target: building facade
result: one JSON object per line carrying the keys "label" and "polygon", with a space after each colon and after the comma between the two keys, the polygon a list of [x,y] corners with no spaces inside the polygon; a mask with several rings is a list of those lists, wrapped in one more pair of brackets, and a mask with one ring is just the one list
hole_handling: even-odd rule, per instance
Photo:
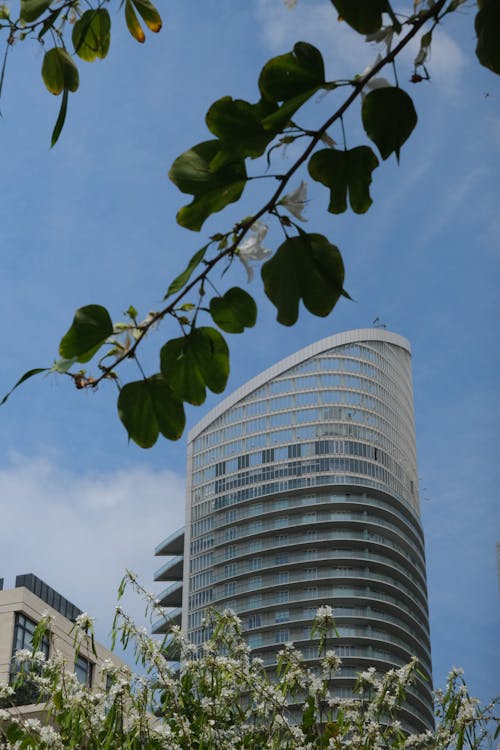
{"label": "building facade", "polygon": [[[106,674],[100,669],[105,660],[110,660],[118,666],[123,665],[122,661],[100,644],[95,642],[95,654],[90,647],[82,649],[76,656],[73,636],[70,632],[78,615],[82,613],[80,609],[43,581],[33,574],[24,574],[16,577],[15,588],[3,590],[3,579],[0,579],[0,683],[12,684],[16,676],[17,668],[15,656],[16,652],[25,649],[31,650],[33,635],[37,624],[47,615],[51,615],[51,625],[50,636],[43,639],[41,649],[48,658],[56,651],[63,655],[69,670],[74,671],[81,683],[102,691],[106,686]],[[43,708],[38,705],[36,688],[28,682],[20,693],[15,695],[11,702],[16,706],[16,712],[33,716],[43,715]]]}
{"label": "building facade", "polygon": [[[423,676],[408,694],[404,719],[409,729],[421,731],[433,726],[431,668],[424,543],[419,507],[410,349],[406,339],[381,329],[362,329],[328,337],[288,357],[238,389],[200,421],[188,437],[187,508],[183,553],[161,567],[156,579],[174,581],[159,599],[164,603],[183,603],[175,612],[191,640],[200,644],[207,636],[202,620],[207,607],[232,608],[240,617],[252,652],[272,668],[282,644],[292,641],[314,667],[318,646],[311,638],[311,629],[318,606],[333,605],[339,634],[335,647],[344,664],[332,687],[339,696],[351,696],[357,673],[373,665],[381,672],[401,666],[417,655]],[[158,546],[157,554],[172,554],[181,532]],[[169,577],[177,566],[177,578]],[[160,622],[158,632],[168,624]]]}

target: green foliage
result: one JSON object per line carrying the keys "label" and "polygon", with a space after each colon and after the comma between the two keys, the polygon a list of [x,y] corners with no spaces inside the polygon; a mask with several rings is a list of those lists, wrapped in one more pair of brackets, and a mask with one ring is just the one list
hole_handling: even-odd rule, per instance
{"label": "green foliage", "polygon": [[365,213],[372,204],[372,200],[369,193],[369,187],[372,181],[372,172],[379,164],[378,160],[371,148],[363,145],[347,151],[341,151],[334,149],[326,149],[316,152],[311,158],[308,166],[311,177],[330,188],[330,201],[328,209],[331,213],[341,213],[347,210],[347,195],[348,191],[351,207],[355,213]]}
{"label": "green foliage", "polygon": [[0,402],[0,405],[3,405],[8,399],[14,390],[23,383],[34,376],[43,373],[41,372],[46,372],[51,368],[33,368],[23,374],[9,392],[4,396]]}
{"label": "green foliage", "polygon": [[[488,723],[499,722],[495,714],[495,701],[484,707],[470,696],[460,670],[451,671],[444,689],[435,692],[436,722],[433,728],[415,735],[402,730],[402,722],[408,719],[407,696],[419,680],[417,660],[384,673],[371,668],[360,674],[349,698],[338,698],[331,680],[339,676],[340,660],[335,652],[335,622],[332,607],[319,607],[314,626],[332,646],[327,650],[312,633],[308,644],[318,649],[312,667],[292,644],[285,645],[276,655],[276,670],[265,669],[260,659],[254,659],[243,637],[241,623],[231,611],[206,613],[207,639],[202,648],[188,642],[179,628],[173,627],[161,643],[152,638],[118,606],[111,637],[125,648],[133,646],[142,674],[136,675],[127,667],[109,663],[95,670],[96,691],[81,685],[58,654],[44,661],[28,653],[30,668],[20,675],[20,689],[23,682],[42,685],[46,698],[42,721],[33,721],[28,712],[0,713],[0,747],[4,750],[77,750],[292,750],[379,750],[384,747],[393,750],[480,750],[489,746]],[[83,615],[73,626],[76,649],[90,649],[92,634],[91,618]],[[168,617],[167,612],[153,604],[154,596],[144,591],[134,574],[129,572],[120,586],[120,597],[130,584],[145,597],[150,615]],[[0,698],[8,707],[16,705],[9,687],[0,686]]]}
{"label": "green foliage", "polygon": [[206,397],[206,386],[214,393],[220,393],[224,390],[229,374],[229,353],[227,345],[223,337],[216,329],[209,327],[195,328],[187,335],[168,341],[162,348],[160,352],[161,373],[179,398],[192,404],[197,405],[202,404]]}
{"label": "green foliage", "polygon": [[108,312],[105,308],[99,305],[88,305],[77,310],[70,328],[61,340],[59,347],[59,354],[65,359],[74,359],[78,362],[83,363],[88,362],[105,341],[113,332],[113,325]]}
{"label": "green foliage", "polygon": [[169,297],[178,292],[188,283],[194,271],[201,263],[206,253],[209,246],[207,244],[194,254],[185,270],[171,282],[163,299],[165,300]]}
{"label": "green foliage", "polygon": [[20,18],[23,22],[30,23],[38,19],[48,8],[50,6],[51,0],[20,0]]}
{"label": "green foliage", "polygon": [[74,25],[72,35],[72,39],[76,54],[82,59],[86,61],[91,62],[97,59],[104,59],[109,51],[110,42],[111,22],[109,14],[106,9],[101,9],[85,11],[81,17]]}
{"label": "green foliage", "polygon": [[245,166],[243,159],[238,159],[214,169],[212,163],[222,150],[221,142],[215,139],[198,144],[181,155],[174,162],[169,173],[170,178],[182,192],[194,195],[193,201],[178,212],[177,217],[179,224],[189,229],[196,231],[200,230],[205,220],[212,214],[221,210],[230,203],[236,201],[241,197],[247,177]]}
{"label": "green foliage", "polygon": [[224,331],[228,333],[242,333],[245,327],[254,327],[257,317],[257,307],[255,301],[249,294],[239,287],[233,287],[226,292],[222,297],[215,297],[210,300],[210,313],[215,323]]}
{"label": "green foliage", "polygon": [[392,87],[386,87],[373,90],[365,96],[362,106],[362,120],[364,128],[368,136],[377,146],[384,161],[394,152],[398,161],[401,147],[406,141],[417,124],[417,115],[412,101],[409,95],[400,88]]}
{"label": "green foliage", "polygon": [[330,243],[327,238],[319,234],[307,234],[301,231],[298,236],[287,239],[278,249],[273,257],[262,266],[262,275],[265,292],[278,310],[277,320],[284,325],[290,326],[297,322],[300,298],[310,312],[321,317],[326,317],[331,311],[342,294],[346,295],[343,289],[344,275],[344,266],[339,249]]}
{"label": "green foliage", "polygon": [[242,100],[234,100],[228,96],[215,102],[207,112],[206,121],[209,130],[223,142],[223,150],[213,161],[211,165],[212,169],[225,161],[230,157],[250,157],[255,158],[262,155],[270,141],[274,136],[274,132],[265,129],[262,123],[266,117],[276,111],[276,105],[263,99],[254,105]]}
{"label": "green foliage", "polygon": [[[251,281],[254,265],[268,259],[261,268],[264,291],[277,309],[277,321],[288,326],[297,322],[301,299],[308,312],[323,317],[331,312],[341,296],[350,298],[344,289],[344,266],[339,249],[326,237],[311,231],[305,234],[294,221],[306,221],[307,191],[301,170],[307,165],[310,177],[329,189],[329,211],[335,215],[347,211],[348,202],[355,213],[364,214],[372,204],[370,186],[379,159],[367,144],[347,149],[344,118],[354,103],[361,100],[361,120],[365,131],[385,161],[393,152],[399,162],[401,149],[418,122],[412,98],[397,85],[382,87],[377,77],[386,65],[394,68],[395,81],[401,53],[411,41],[419,48],[410,79],[417,83],[427,77],[434,29],[465,4],[460,0],[416,1],[408,14],[396,14],[387,0],[323,0],[328,7],[357,32],[385,45],[385,57],[378,56],[368,72],[353,71],[351,80],[326,81],[322,51],[305,41],[295,43],[292,50],[267,60],[258,77],[258,101],[252,103],[236,96],[222,96],[209,107],[205,121],[212,138],[191,147],[175,159],[168,176],[192,200],[176,214],[179,225],[199,232],[208,218],[239,200],[249,179],[268,180],[261,205],[226,229],[213,235],[167,286],[163,308],[151,312],[141,321],[133,305],[125,312],[125,321],[113,324],[106,309],[95,304],[77,310],[73,324],[60,343],[61,359],[51,367],[28,370],[0,403],[4,403],[14,389],[36,374],[49,370],[70,376],[77,388],[94,388],[106,378],[115,381],[120,389],[117,409],[131,439],[144,448],[152,446],[160,434],[176,440],[184,428],[183,401],[197,405],[205,402],[207,388],[218,394],[224,390],[229,372],[229,349],[217,329],[202,324],[207,315],[224,333],[240,333],[255,324],[258,309],[252,296],[234,285],[205,302],[207,285],[218,288],[210,276],[219,271],[222,279],[235,260],[241,260]],[[111,39],[110,13],[99,0],[89,0],[83,10],[71,0],[62,0],[52,9],[48,0],[20,0],[20,19],[12,20],[8,8],[0,6],[0,31],[8,30],[7,51],[14,42],[31,37],[42,43],[52,37],[56,46],[44,52],[42,75],[46,87],[53,95],[61,95],[61,103],[51,142],[56,144],[65,122],[69,93],[78,90],[79,76],[75,61],[68,51],[68,23],[75,55],[86,63],[107,57]],[[478,59],[493,72],[500,73],[500,0],[481,0],[475,21]],[[155,33],[161,29],[162,18],[150,0],[123,0],[125,22],[134,40],[145,41],[144,26]],[[142,340],[157,326],[168,321],[177,329],[160,350],[160,374],[147,375],[136,356]],[[330,93],[331,110],[324,121],[305,127],[301,122],[301,108],[322,90]],[[284,174],[272,170],[276,150],[293,144],[296,155]],[[120,384],[116,370],[127,360],[139,366],[141,380]],[[276,251],[263,245],[271,221],[287,238]],[[108,345],[97,363],[97,377],[72,367],[89,361],[104,344]],[[251,173],[252,161],[263,157],[255,175]],[[333,133],[344,144],[334,148]],[[0,92],[6,63],[0,75]]]}
{"label": "green foliage", "polygon": [[476,54],[481,64],[489,69],[496,74],[500,74],[500,42],[499,38],[500,20],[500,0],[485,0],[475,18],[475,28],[477,39]]}
{"label": "green foliage", "polygon": [[128,383],[121,389],[118,399],[118,414],[130,438],[142,448],[150,448],[155,444],[160,433],[165,437],[171,440],[176,440],[180,438],[185,426],[185,414],[182,402],[161,375],[158,374],[143,380]]}
{"label": "green foliage", "polygon": [[133,3],[139,14],[146,25],[152,33],[158,33],[162,27],[162,20],[160,15],[155,6],[148,0],[132,0]]}
{"label": "green foliage", "polygon": [[312,45],[304,42],[299,42],[294,45],[293,52],[278,56],[268,61],[263,68],[259,78],[259,86],[262,96],[273,102],[283,102],[291,100],[303,95],[312,96],[325,81],[324,63],[320,51]]}
{"label": "green foliage", "polygon": [[61,94],[64,90],[74,92],[78,89],[79,83],[79,77],[78,70],[71,57],[65,49],[61,47],[56,47],[46,52],[42,65],[42,77],[48,91],[55,95]]}
{"label": "green foliage", "polygon": [[388,10],[388,5],[387,0],[346,0],[331,0],[338,12],[341,19],[346,21],[351,27],[361,34],[372,34],[380,29],[382,22],[382,14]]}

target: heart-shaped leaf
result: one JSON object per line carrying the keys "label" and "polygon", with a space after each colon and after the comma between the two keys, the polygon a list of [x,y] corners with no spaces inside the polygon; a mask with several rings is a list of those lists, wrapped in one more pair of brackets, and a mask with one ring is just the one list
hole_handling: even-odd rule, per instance
{"label": "heart-shaped leaf", "polygon": [[185,426],[185,414],[182,402],[173,392],[161,375],[158,374],[144,380],[128,383],[121,390],[117,402],[119,416],[126,429],[130,439],[137,443],[140,447],[149,448],[154,445],[160,433],[170,440],[176,440],[180,438]]}
{"label": "heart-shaped leaf", "polygon": [[394,152],[398,161],[401,147],[407,139],[417,124],[417,115],[411,97],[404,91],[397,87],[386,87],[373,90],[364,97],[362,108],[362,120],[365,131],[368,136],[377,146],[384,161]]}
{"label": "heart-shaped leaf", "polygon": [[324,63],[320,51],[312,45],[304,42],[299,42],[294,45],[293,52],[278,56],[268,61],[262,70],[259,79],[259,88],[263,97],[275,102],[283,102],[308,92],[311,97],[325,81]]}
{"label": "heart-shaped leaf", "polygon": [[342,151],[334,149],[324,149],[314,153],[309,162],[308,167],[311,177],[330,188],[330,201],[328,210],[333,213],[341,213],[347,210],[347,195],[348,191],[351,207],[355,213],[365,213],[373,202],[368,191],[372,180],[372,172],[379,164],[378,160],[371,148],[367,146],[360,146],[347,151]]}
{"label": "heart-shaped leaf", "polygon": [[79,362],[88,362],[104,342],[113,332],[113,324],[106,308],[95,304],[79,308],[76,312],[71,326],[60,342],[59,353],[65,360],[74,358]]}
{"label": "heart-shaped leaf", "polygon": [[197,405],[202,404],[206,399],[206,386],[213,392],[218,393],[224,391],[229,373],[229,353],[227,345],[223,337],[216,329],[209,327],[201,327],[193,329],[188,335],[168,341],[162,348],[160,354],[161,373],[176,394],[185,401]]}
{"label": "heart-shaped leaf", "polygon": [[321,234],[307,234],[301,231],[299,236],[287,239],[278,249],[272,258],[263,265],[262,274],[265,292],[278,310],[277,318],[280,323],[290,326],[297,322],[300,298],[311,313],[321,317],[328,316],[341,295],[350,296],[343,290],[344,274],[344,267],[340,251]]}
{"label": "heart-shaped leaf", "polygon": [[211,140],[199,144],[180,155],[174,162],[169,173],[170,178],[182,192],[194,195],[193,201],[178,212],[177,220],[180,225],[195,231],[199,231],[208,216],[223,209],[226,205],[239,199],[243,191],[247,177],[244,160],[236,157],[229,163],[225,163],[218,169],[212,168],[212,162],[224,147],[219,140]]}
{"label": "heart-shaped leaf", "polygon": [[210,300],[210,312],[215,323],[224,331],[228,333],[239,333],[243,332],[245,327],[254,327],[257,316],[257,307],[255,301],[252,296],[242,289],[238,287],[233,287],[226,292],[222,297],[215,297]]}

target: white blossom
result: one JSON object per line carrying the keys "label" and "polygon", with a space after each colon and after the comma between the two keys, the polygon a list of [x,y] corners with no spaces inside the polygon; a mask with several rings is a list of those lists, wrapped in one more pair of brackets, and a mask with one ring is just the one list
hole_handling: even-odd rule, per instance
{"label": "white blossom", "polygon": [[303,211],[307,202],[307,184],[305,181],[301,181],[300,185],[292,192],[284,196],[280,203],[285,208],[296,218],[301,221],[308,221],[302,214]]}
{"label": "white blossom", "polygon": [[96,619],[85,612],[82,612],[76,617],[75,624],[80,630],[86,631],[92,628],[95,620]]}
{"label": "white blossom", "polygon": [[334,613],[333,608],[329,605],[323,605],[318,608],[316,612],[316,622],[319,624],[331,624],[334,619]]}
{"label": "white blossom", "polygon": [[264,260],[272,254],[271,250],[263,246],[262,243],[266,236],[268,231],[268,226],[260,221],[256,221],[250,226],[249,234],[237,248],[237,253],[247,272],[247,276],[249,283],[253,278],[253,271],[252,262]]}

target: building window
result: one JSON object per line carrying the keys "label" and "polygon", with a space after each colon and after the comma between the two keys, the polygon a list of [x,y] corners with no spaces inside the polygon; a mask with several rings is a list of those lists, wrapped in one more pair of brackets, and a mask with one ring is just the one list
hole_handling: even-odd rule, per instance
{"label": "building window", "polygon": [[269,463],[274,461],[274,448],[270,448],[262,451],[262,463]]}
{"label": "building window", "polygon": [[249,455],[247,454],[243,454],[245,455],[238,456],[237,462],[238,470],[244,469],[249,467]]}
{"label": "building window", "polygon": [[261,615],[259,614],[254,614],[249,616],[248,621],[248,628],[251,629],[256,628],[261,626]]}
{"label": "building window", "polygon": [[289,621],[289,610],[278,610],[275,614],[275,622],[278,623],[284,623]]}
{"label": "building window", "polygon": [[294,444],[288,446],[288,458],[296,458],[301,457],[301,444]]}
{"label": "building window", "polygon": [[216,477],[222,476],[225,472],[226,470],[225,461],[224,461],[217,463],[215,466],[215,473]]}
{"label": "building window", "polygon": [[284,629],[282,630],[277,630],[275,633],[275,642],[278,643],[287,643],[289,640],[289,631],[288,629]]}
{"label": "building window", "polygon": [[289,579],[289,571],[280,571],[277,575],[277,582],[280,583],[288,583]]}
{"label": "building window", "polygon": [[[32,640],[37,623],[33,621],[21,613],[16,612],[15,621],[15,626],[13,646],[13,656],[17,650],[27,649],[32,650]],[[42,651],[48,658],[49,650],[49,643],[48,638],[44,635],[39,650]]]}
{"label": "building window", "polygon": [[93,664],[88,660],[84,657],[79,654],[75,661],[75,673],[78,681],[88,687],[92,687],[93,668]]}
{"label": "building window", "polygon": [[[9,680],[12,684],[21,669],[26,669],[31,671],[34,665],[30,664],[21,665],[15,660],[15,653],[20,650],[25,649],[32,651],[33,645],[33,638],[37,623],[33,621],[20,612],[16,612],[15,617],[15,624],[12,653],[12,658],[10,668]],[[41,700],[39,687],[27,676],[21,685],[17,688],[13,701],[16,705],[24,705],[36,703]],[[47,659],[49,653],[49,639],[45,634],[38,646],[38,650],[42,652]]]}
{"label": "building window", "polygon": [[281,603],[285,603],[289,601],[289,591],[287,590],[277,591],[277,596],[276,598],[277,602]]}

